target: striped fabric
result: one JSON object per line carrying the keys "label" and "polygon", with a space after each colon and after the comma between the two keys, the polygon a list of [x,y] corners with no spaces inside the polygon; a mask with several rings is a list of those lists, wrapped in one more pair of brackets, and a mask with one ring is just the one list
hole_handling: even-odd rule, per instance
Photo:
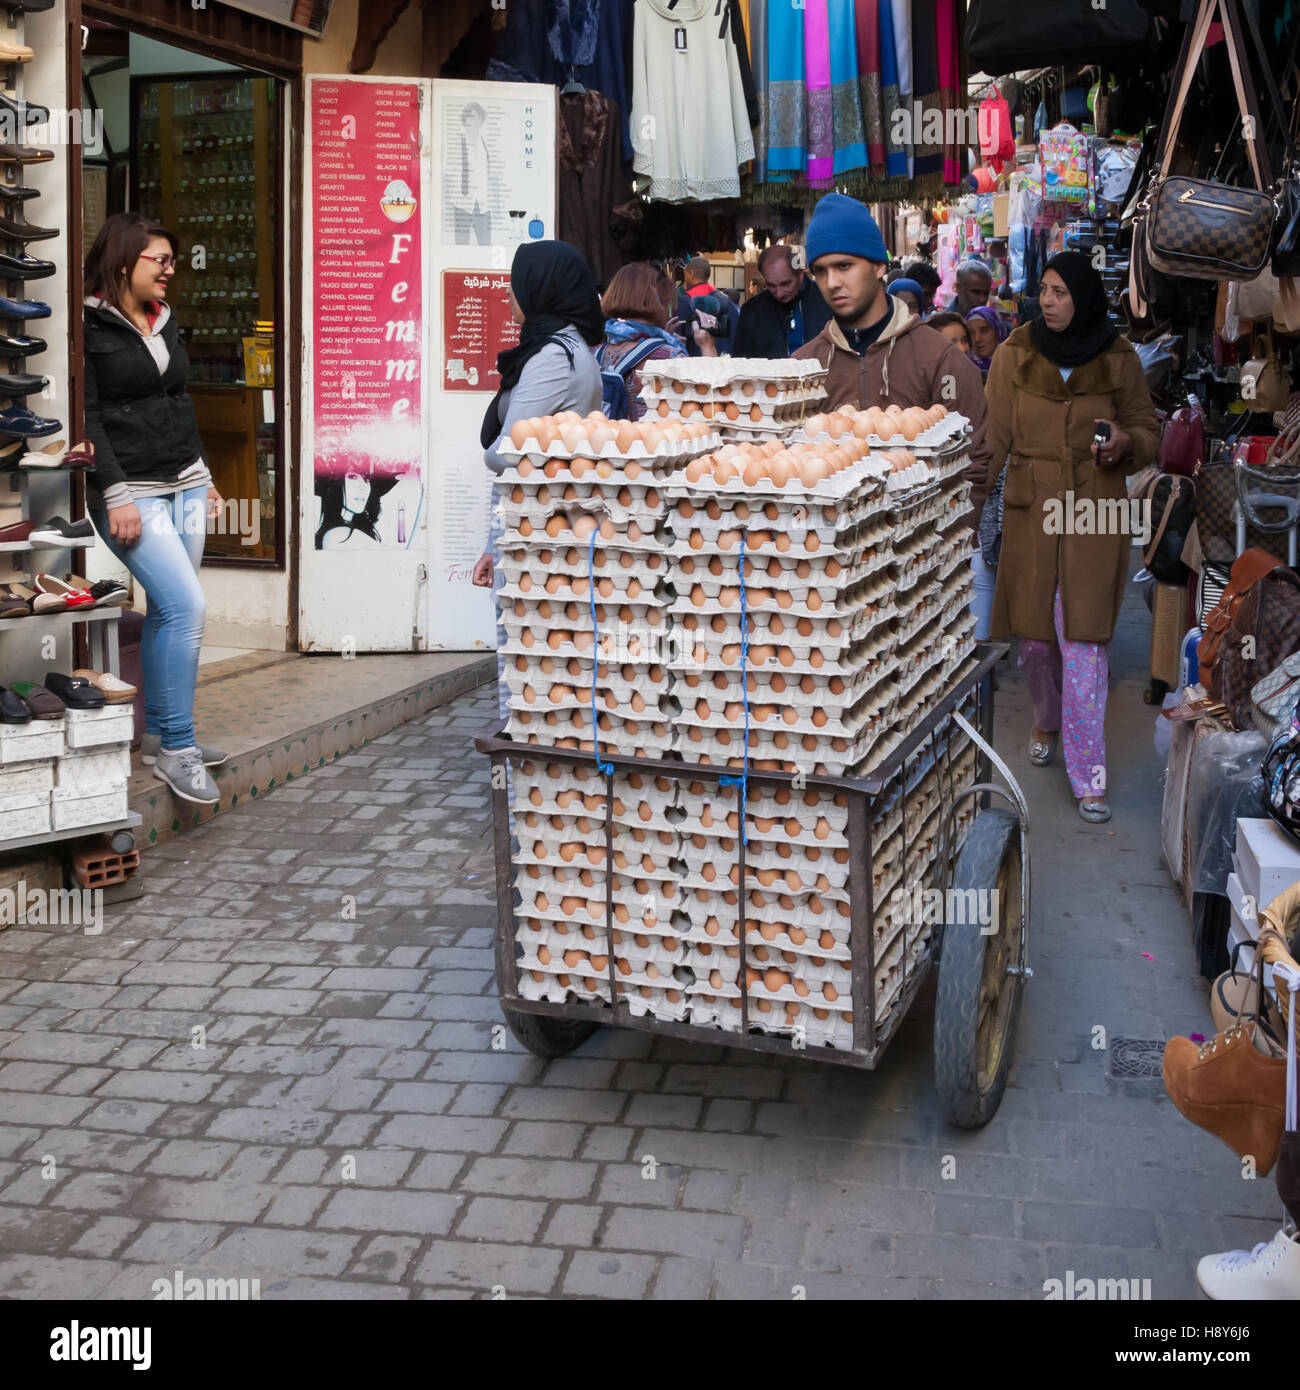
{"label": "striped fabric", "polygon": [[878,0],[856,0],[855,8],[856,20],[855,30],[860,101],[863,116],[867,161],[873,173],[883,175],[885,168],[885,141],[880,79],[879,14]]}

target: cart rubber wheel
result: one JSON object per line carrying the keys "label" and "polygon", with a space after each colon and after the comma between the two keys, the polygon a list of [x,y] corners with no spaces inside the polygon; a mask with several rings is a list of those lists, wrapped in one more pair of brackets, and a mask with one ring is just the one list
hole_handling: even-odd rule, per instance
{"label": "cart rubber wheel", "polygon": [[547,1057],[557,1057],[567,1054],[579,1046],[597,1030],[599,1024],[586,1020],[566,1021],[535,1014],[507,1010],[503,1010],[507,1024],[514,1036],[524,1048],[535,1055]]}
{"label": "cart rubber wheel", "polygon": [[1021,835],[1017,817],[1010,810],[987,810],[977,816],[959,855],[952,882],[953,890],[997,891],[997,930],[989,936],[966,924],[945,926],[939,964],[934,1023],[935,1084],[949,1122],[961,1128],[979,1128],[995,1115],[1005,1089],[1014,1047],[1024,977],[1006,972],[1008,964],[1019,964],[1021,921]]}

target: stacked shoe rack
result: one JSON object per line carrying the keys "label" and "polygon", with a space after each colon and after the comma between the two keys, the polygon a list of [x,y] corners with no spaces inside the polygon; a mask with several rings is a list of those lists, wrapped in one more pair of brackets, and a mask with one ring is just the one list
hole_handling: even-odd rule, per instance
{"label": "stacked shoe rack", "polygon": [[[28,246],[22,236],[0,224],[0,300],[40,300],[42,314],[15,318],[0,303],[0,403],[0,450],[13,441],[21,447],[0,463],[0,524],[71,516],[74,474],[65,467],[28,470],[15,466],[23,450],[37,451],[56,439],[73,440],[69,384],[69,288],[67,228],[72,216],[68,201],[68,159],[82,154],[70,135],[52,142],[52,156],[35,154],[26,126],[52,133],[58,128],[36,105],[63,105],[66,82],[66,32],[60,6],[14,10],[0,3],[0,137],[0,167],[0,223],[34,223],[62,229],[57,237],[38,240],[39,259],[53,262],[53,271],[24,265]],[[129,851],[140,817],[127,809],[125,782],[130,773],[129,733],[115,727],[111,741],[68,718],[0,727],[0,852],[109,832],[116,851]],[[0,685],[26,679],[41,683],[46,672],[74,670],[76,631],[86,632],[92,668],[119,675],[118,607],[94,607],[43,613],[0,620]],[[61,790],[52,791],[53,805],[44,828],[22,834],[10,812],[25,795],[33,795],[45,767],[60,787],[74,788],[73,771],[80,773],[88,791],[101,788],[95,756],[112,764],[115,796],[84,804],[108,807],[110,813],[86,824],[69,825],[66,801],[62,806],[65,828],[59,829]],[[93,536],[58,546],[33,546],[26,540],[0,543],[0,583],[21,583],[32,589],[37,574],[85,573],[81,558],[96,541]],[[26,407],[29,398],[41,404],[35,414],[60,420],[58,432],[29,439],[4,428],[3,412]],[[25,761],[20,732],[45,723],[64,750]],[[13,44],[33,50],[26,63],[4,56]],[[18,352],[13,339],[39,337],[45,346]],[[128,714],[131,705],[109,705],[106,710]],[[32,372],[39,382],[12,381]]]}

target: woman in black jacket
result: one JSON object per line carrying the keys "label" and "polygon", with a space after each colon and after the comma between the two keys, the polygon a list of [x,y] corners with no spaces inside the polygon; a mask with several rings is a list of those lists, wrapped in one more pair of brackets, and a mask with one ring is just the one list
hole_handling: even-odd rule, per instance
{"label": "woman in black jacket", "polygon": [[198,576],[209,518],[222,504],[207,468],[187,386],[188,360],[166,294],[176,266],[177,243],[173,234],[136,211],[111,215],[96,238],[85,265],[85,435],[95,446],[96,468],[86,501],[98,533],[147,593],[147,613],[142,642],[146,719],[142,758],[179,798],[201,804],[216,803],[221,795],[207,768],[223,764],[226,754],[196,743],[192,714],[206,604]]}

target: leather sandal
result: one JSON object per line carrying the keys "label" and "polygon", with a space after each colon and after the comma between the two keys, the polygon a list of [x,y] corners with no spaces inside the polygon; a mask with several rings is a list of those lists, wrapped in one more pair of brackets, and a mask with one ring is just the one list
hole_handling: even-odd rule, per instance
{"label": "leather sandal", "polygon": [[1028,744],[1027,755],[1030,763],[1036,766],[1045,766],[1049,764],[1054,753],[1059,735],[1055,732],[1049,733],[1047,741],[1041,741],[1034,736],[1036,731],[1032,730]]}
{"label": "leather sandal", "polygon": [[24,585],[13,583],[8,586],[10,592],[28,603],[29,609],[32,614],[64,611],[67,606],[66,599],[60,595],[36,591]]}
{"label": "leather sandal", "polygon": [[1093,823],[1106,823],[1111,817],[1110,808],[1105,800],[1100,798],[1085,798],[1079,800],[1079,815],[1086,821]]}
{"label": "leather sandal", "polygon": [[12,592],[8,586],[0,586],[0,620],[24,617],[30,615],[31,611],[30,603],[25,599]]}

